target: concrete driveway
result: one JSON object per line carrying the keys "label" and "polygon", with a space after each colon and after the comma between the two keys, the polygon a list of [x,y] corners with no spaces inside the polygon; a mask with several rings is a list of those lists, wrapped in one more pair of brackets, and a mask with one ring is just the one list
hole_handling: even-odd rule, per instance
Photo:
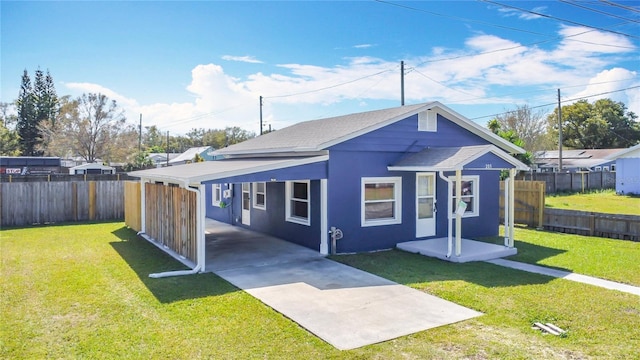
{"label": "concrete driveway", "polygon": [[338,349],[346,350],[380,342],[432,328],[457,322],[482,315],[478,312],[377,276],[327,259],[316,252],[283,240],[207,219],[207,271],[211,271],[250,294]]}

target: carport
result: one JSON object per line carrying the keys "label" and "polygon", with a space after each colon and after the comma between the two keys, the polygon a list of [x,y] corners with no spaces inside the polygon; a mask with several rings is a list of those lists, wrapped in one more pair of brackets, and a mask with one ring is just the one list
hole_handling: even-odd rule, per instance
{"label": "carport", "polygon": [[[129,175],[140,178],[140,235],[191,269],[152,274],[152,278],[191,274],[206,271],[205,214],[205,183],[228,183],[266,181],[271,182],[294,180],[320,180],[322,204],[326,204],[327,188],[327,166],[328,154],[314,154],[309,156],[246,159],[240,158],[205,162],[130,172]],[[328,252],[328,232],[326,220],[326,206],[321,206],[321,239],[320,252],[324,254]]]}

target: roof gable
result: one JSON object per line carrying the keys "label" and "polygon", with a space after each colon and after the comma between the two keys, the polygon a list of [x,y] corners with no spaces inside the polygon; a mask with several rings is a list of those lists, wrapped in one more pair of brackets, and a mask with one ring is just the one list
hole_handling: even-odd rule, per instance
{"label": "roof gable", "polygon": [[359,113],[298,123],[288,127],[215,151],[216,155],[228,156],[247,155],[257,155],[267,153],[308,152],[325,150],[332,146],[378,129],[426,110],[433,109],[454,123],[470,131],[491,143],[509,152],[522,154],[524,150],[499,137],[483,127],[466,118],[438,102],[425,103]]}
{"label": "roof gable", "polygon": [[620,151],[610,155],[607,159],[614,160],[620,158],[640,157],[640,144],[638,144],[634,146]]}

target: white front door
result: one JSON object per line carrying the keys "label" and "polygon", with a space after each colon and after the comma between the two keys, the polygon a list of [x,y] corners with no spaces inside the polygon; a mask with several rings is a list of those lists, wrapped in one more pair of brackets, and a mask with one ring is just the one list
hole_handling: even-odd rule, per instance
{"label": "white front door", "polygon": [[250,195],[251,183],[242,183],[242,207],[241,220],[242,224],[249,226],[250,224],[250,212],[251,200]]}
{"label": "white front door", "polygon": [[422,237],[435,236],[436,232],[436,210],[435,206],[436,200],[436,184],[435,173],[416,173],[416,237],[418,238]]}

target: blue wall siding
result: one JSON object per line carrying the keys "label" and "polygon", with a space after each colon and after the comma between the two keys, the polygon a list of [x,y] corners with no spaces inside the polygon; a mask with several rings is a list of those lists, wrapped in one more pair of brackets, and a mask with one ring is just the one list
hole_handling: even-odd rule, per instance
{"label": "blue wall siding", "polygon": [[[320,180],[312,180],[310,184],[311,210],[311,222],[310,226],[285,221],[285,182],[266,182],[266,210],[253,208],[253,203],[251,207],[250,227],[242,224],[242,206],[241,202],[242,194],[242,183],[233,183],[233,195],[230,206],[224,208],[214,207],[211,200],[212,194],[211,182],[206,185],[206,216],[219,221],[251,229],[255,231],[267,234],[311,248],[319,251],[320,241]],[[251,196],[255,196],[252,189]]]}
{"label": "blue wall siding", "polygon": [[[415,185],[415,173],[389,172],[386,166],[397,159],[398,153],[359,152],[331,151],[330,156],[328,188],[328,196],[329,210],[328,225],[340,228],[343,232],[344,238],[338,241],[337,252],[355,252],[391,248],[395,246],[399,239],[409,240],[414,238],[415,228],[408,220],[415,217],[415,204],[413,196]],[[361,177],[390,177],[392,176],[402,176],[402,215],[403,223],[396,225],[361,227]]]}
{"label": "blue wall siding", "polygon": [[471,145],[481,145],[488,144],[487,141],[467,130],[453,123],[440,115],[438,115],[437,128],[437,132],[430,132],[418,131],[418,116],[414,115],[403,120],[396,122],[385,127],[333,146],[329,150],[360,151],[373,151],[377,152],[388,151],[403,153],[408,152],[417,152],[428,146],[435,147],[468,146]]}

